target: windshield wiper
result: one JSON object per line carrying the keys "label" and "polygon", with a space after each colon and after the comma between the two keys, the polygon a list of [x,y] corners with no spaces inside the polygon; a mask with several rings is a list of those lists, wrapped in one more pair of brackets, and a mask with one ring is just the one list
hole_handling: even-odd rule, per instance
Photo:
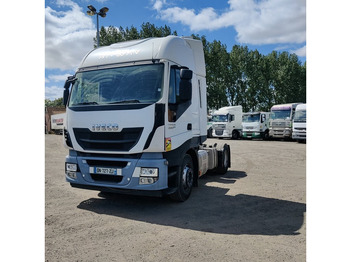
{"label": "windshield wiper", "polygon": [[73,104],[74,105],[98,105],[98,103],[94,101],[95,102],[84,102]]}
{"label": "windshield wiper", "polygon": [[107,103],[110,104],[115,104],[130,103],[140,103],[140,101],[136,99],[132,99],[134,100],[124,100]]}

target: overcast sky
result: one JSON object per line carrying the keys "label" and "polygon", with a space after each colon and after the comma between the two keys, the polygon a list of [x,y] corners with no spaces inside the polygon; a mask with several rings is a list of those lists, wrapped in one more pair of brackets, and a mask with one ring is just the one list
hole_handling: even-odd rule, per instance
{"label": "overcast sky", "polygon": [[305,0],[219,0],[215,1],[207,0],[177,0],[149,0],[145,1],[131,0],[126,1],[116,0],[88,0],[46,0],[45,12],[45,97],[51,100],[62,96],[63,84],[66,77],[73,74],[85,54],[93,48],[93,38],[96,34],[96,16],[91,17],[86,14],[88,4],[92,4],[98,10],[106,5],[110,9],[105,18],[99,18],[100,26],[128,27],[133,26],[139,28],[143,22],[149,22],[158,26],[168,25],[172,30],[176,30],[179,36],[195,34],[205,35],[209,41],[218,40],[225,44],[229,52],[234,44],[247,45],[252,51],[256,49],[263,54],[267,54],[273,51],[286,51],[297,54],[301,62],[306,62],[306,5]]}

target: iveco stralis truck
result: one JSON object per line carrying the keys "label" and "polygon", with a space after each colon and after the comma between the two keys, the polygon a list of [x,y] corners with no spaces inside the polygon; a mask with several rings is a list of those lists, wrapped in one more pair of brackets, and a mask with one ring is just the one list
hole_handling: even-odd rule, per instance
{"label": "iveco stralis truck", "polygon": [[212,118],[213,125],[212,126],[212,136],[219,138],[228,138],[237,139],[241,136],[242,132],[242,105],[232,106],[223,107],[213,113]]}
{"label": "iveco stralis truck", "polygon": [[259,138],[268,139],[269,137],[269,121],[270,113],[268,112],[252,112],[250,113],[244,113],[242,119],[242,128],[243,126],[242,137],[245,138]]}
{"label": "iveco stralis truck", "polygon": [[65,165],[66,179],[73,187],[100,191],[159,196],[169,195],[173,200],[184,201],[189,197],[193,186],[198,186],[198,178],[210,170],[224,174],[230,166],[230,146],[203,145],[207,135],[206,72],[202,42],[190,38],[170,36],[162,38],[151,38],[118,43],[94,49],[83,59],[74,76],[69,77],[65,83],[64,100],[66,107],[66,119],[64,133],[64,143],[69,149],[69,154],[66,158]]}
{"label": "iveco stralis truck", "polygon": [[289,104],[284,104],[276,105],[272,106],[270,113],[270,137],[275,138],[279,138],[288,139],[292,138],[292,126],[294,115],[295,110],[297,105],[301,103],[291,103]]}
{"label": "iveco stralis truck", "polygon": [[292,138],[298,141],[299,142],[306,142],[306,104],[299,104],[296,108],[295,114],[293,122],[293,127]]}

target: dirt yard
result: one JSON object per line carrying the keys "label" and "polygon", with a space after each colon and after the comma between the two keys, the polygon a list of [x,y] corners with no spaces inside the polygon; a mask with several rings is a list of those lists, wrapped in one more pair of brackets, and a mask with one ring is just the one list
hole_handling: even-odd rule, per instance
{"label": "dirt yard", "polygon": [[183,203],[176,203],[166,199],[118,195],[107,198],[100,197],[99,192],[72,188],[65,180],[64,163],[68,151],[63,147],[61,135],[46,135],[45,194],[45,261],[136,261],[219,261],[306,261],[306,145],[293,142],[276,141],[226,140],[209,139],[206,143],[228,143],[231,147],[231,167],[226,175],[206,175],[200,179],[198,188],[194,188],[189,199]]}

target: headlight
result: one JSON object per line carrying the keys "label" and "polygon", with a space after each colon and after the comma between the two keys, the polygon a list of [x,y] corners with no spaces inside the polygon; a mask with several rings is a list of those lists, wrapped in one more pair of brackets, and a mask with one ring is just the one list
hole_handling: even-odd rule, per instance
{"label": "headlight", "polygon": [[158,181],[158,168],[141,168],[139,182],[139,184],[152,184]]}
{"label": "headlight", "polygon": [[66,171],[78,172],[77,171],[77,164],[71,163],[66,163]]}

